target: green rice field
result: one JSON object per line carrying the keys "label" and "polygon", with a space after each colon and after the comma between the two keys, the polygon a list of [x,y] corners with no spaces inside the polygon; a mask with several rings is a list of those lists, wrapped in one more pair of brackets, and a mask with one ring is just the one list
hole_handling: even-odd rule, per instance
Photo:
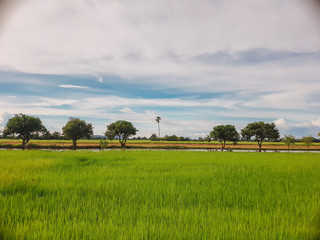
{"label": "green rice field", "polygon": [[1,150],[0,155],[0,239],[291,239],[320,239],[320,153],[262,153],[155,151],[106,151],[102,152],[74,151],[59,152],[49,151],[23,151]]}

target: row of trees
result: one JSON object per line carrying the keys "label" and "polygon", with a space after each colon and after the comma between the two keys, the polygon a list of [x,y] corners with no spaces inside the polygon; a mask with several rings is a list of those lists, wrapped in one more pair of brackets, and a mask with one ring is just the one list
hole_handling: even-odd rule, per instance
{"label": "row of trees", "polygon": [[[30,116],[20,113],[11,118],[6,125],[5,129],[3,131],[3,137],[16,137],[22,139],[22,149],[25,149],[26,145],[33,136],[45,135],[48,134],[48,131],[39,118]],[[86,123],[85,121],[78,118],[71,117],[66,124],[62,129],[64,138],[71,139],[73,143],[73,149],[77,149],[77,140],[85,138],[90,139],[93,135],[93,127],[91,123]],[[124,148],[127,140],[130,136],[135,135],[138,130],[133,126],[131,122],[124,121],[120,120],[107,126],[107,129],[104,135],[110,139],[118,138],[121,144],[121,147]]]}
{"label": "row of trees", "polygon": [[[270,141],[277,141],[280,137],[279,131],[274,123],[267,123],[261,122],[257,122],[249,123],[246,127],[241,130],[241,134],[244,139],[249,140],[253,138],[258,144],[260,153],[261,152],[262,146],[263,141],[267,140]],[[238,133],[233,125],[220,125],[215,127],[214,127],[210,134],[207,138],[216,140],[221,143],[221,152],[225,149],[226,142],[229,141],[236,143],[240,138],[240,134]],[[297,141],[292,135],[285,135],[282,141],[289,147]],[[301,139],[302,143],[303,142],[309,147],[313,141],[313,136],[306,136]],[[317,135],[320,136],[320,131]]]}
{"label": "row of trees", "polygon": [[155,133],[150,136],[149,140],[154,141],[161,141],[159,140],[168,141],[191,141],[191,139],[190,138],[181,136],[179,137],[175,135],[165,135],[164,137],[160,138],[159,138]]}
{"label": "row of trees", "polygon": [[[258,144],[259,148],[259,152],[261,152],[262,146],[262,142],[267,139],[267,140],[272,141],[279,139],[280,136],[279,131],[274,123],[265,123],[261,121],[257,122],[249,123],[246,127],[241,130],[241,136],[249,141],[252,137]],[[210,132],[210,138],[219,141],[221,144],[221,152],[225,149],[226,142],[229,141],[236,143],[240,138],[240,134],[238,133],[233,125],[220,125],[213,128],[213,131]]]}
{"label": "row of trees", "polygon": [[[78,118],[71,117],[63,128],[62,127],[63,134],[56,132],[52,134],[46,129],[39,118],[30,116],[20,113],[11,118],[8,122],[3,132],[3,137],[16,137],[22,139],[22,149],[26,149],[24,148],[31,138],[46,136],[59,139],[63,138],[72,140],[74,149],[76,149],[78,140],[85,138],[89,139],[93,137],[93,127],[91,123],[86,123],[85,121]],[[259,150],[261,152],[263,140],[273,141],[278,140],[280,137],[279,131],[274,123],[265,123],[261,121],[247,124],[247,126],[241,130],[241,137],[247,140],[252,139],[258,143]],[[122,148],[125,148],[126,142],[128,138],[135,135],[138,131],[131,122],[120,120],[108,125],[104,136],[111,140],[118,138]],[[233,125],[218,125],[220,126],[215,126],[205,140],[209,141],[212,139],[221,142],[221,151],[225,150],[226,142],[232,142],[236,143],[240,138],[240,134],[238,133]],[[178,137],[175,135],[170,136],[166,135],[162,140],[169,141],[189,141],[189,138]],[[281,140],[289,146],[295,143],[295,138],[291,135],[287,135]],[[303,138],[303,140],[308,146],[312,143],[313,138],[308,136]],[[157,116],[156,120],[158,124],[159,135],[160,137],[160,127],[159,123],[161,118]],[[158,140],[156,134],[153,134],[150,139],[153,140]]]}

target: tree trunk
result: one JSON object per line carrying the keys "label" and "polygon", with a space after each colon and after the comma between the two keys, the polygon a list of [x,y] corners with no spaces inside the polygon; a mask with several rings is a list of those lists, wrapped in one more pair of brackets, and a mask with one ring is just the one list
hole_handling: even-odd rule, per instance
{"label": "tree trunk", "polygon": [[223,153],[225,146],[225,142],[221,141],[221,150]]}
{"label": "tree trunk", "polygon": [[77,140],[73,140],[73,150],[76,150],[77,146],[77,143],[76,142]]}
{"label": "tree trunk", "polygon": [[261,152],[262,148],[262,142],[258,142],[259,148],[259,152]]}
{"label": "tree trunk", "polygon": [[124,140],[119,140],[121,145],[121,147],[124,151],[126,145],[126,141]]}
{"label": "tree trunk", "polygon": [[159,138],[159,142],[160,140],[160,126],[158,121],[158,130],[159,136],[158,134]]}
{"label": "tree trunk", "polygon": [[23,139],[22,144],[22,150],[25,150],[26,141],[27,140]]}

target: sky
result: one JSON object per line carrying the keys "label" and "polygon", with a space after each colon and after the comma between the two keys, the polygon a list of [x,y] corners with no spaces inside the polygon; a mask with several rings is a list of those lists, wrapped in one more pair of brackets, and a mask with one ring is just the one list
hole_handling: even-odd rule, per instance
{"label": "sky", "polygon": [[320,12],[316,1],[308,0],[151,0],[67,0],[16,0],[10,5],[0,0],[0,129],[4,128],[7,121],[15,114],[22,113],[38,117],[50,131],[60,131],[70,117],[77,117],[93,124],[95,135],[103,135],[107,125],[118,120],[130,120],[139,131],[137,136],[149,136],[158,132],[156,117],[160,116],[161,135],[175,135],[193,138],[204,137],[217,125],[231,124],[240,130],[253,121],[275,122],[280,131],[281,136],[289,134],[299,137],[310,135],[316,137],[320,129]]}

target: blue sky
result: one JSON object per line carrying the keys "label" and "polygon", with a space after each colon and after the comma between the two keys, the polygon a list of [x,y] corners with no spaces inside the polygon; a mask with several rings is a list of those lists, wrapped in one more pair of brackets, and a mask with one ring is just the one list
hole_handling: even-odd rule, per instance
{"label": "blue sky", "polygon": [[49,130],[59,131],[71,116],[81,118],[93,124],[95,134],[103,134],[108,124],[120,119],[131,121],[139,130],[139,136],[149,136],[157,131],[156,116],[161,116],[161,133],[196,138],[206,136],[214,126],[221,124],[234,124],[239,131],[249,122],[258,121],[275,122],[283,135],[292,134],[298,137],[309,135],[316,136],[320,129],[320,40],[319,13],[312,1],[292,0],[265,0],[257,1],[243,0],[231,1],[205,0],[201,1],[191,0],[160,1],[98,0],[93,1],[77,0],[64,1],[58,0],[49,1],[31,0],[10,7],[11,11],[7,10],[6,18],[0,19],[0,128],[4,127],[8,119],[16,113],[23,113],[40,117]]}

